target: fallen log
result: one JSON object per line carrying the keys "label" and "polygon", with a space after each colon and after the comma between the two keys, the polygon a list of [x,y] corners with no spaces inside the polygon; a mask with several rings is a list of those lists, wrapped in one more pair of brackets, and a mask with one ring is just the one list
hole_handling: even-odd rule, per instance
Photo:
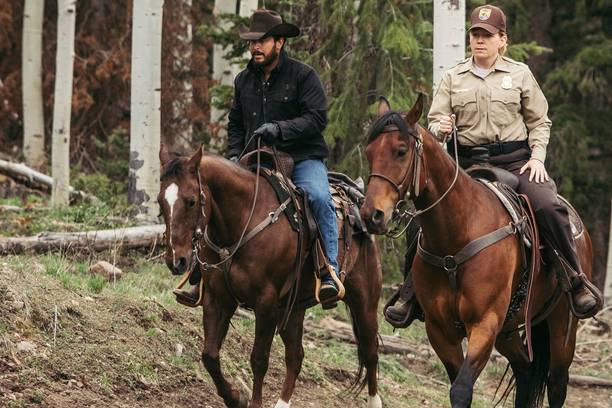
{"label": "fallen log", "polygon": [[100,250],[112,248],[119,248],[123,249],[147,247],[162,242],[165,225],[159,224],[124,228],[83,232],[44,232],[32,237],[0,237],[0,255],[27,253],[39,253],[62,249],[71,250],[85,249]]}
{"label": "fallen log", "polygon": [[[27,186],[47,193],[51,192],[53,184],[53,178],[37,171],[29,167],[22,163],[15,163],[0,159],[0,172],[9,176],[15,180]],[[75,190],[71,185],[69,188],[70,200],[73,201],[83,200],[94,203],[100,201],[97,197],[79,190]]]}
{"label": "fallen log", "polygon": [[612,380],[608,379],[604,379],[595,377],[579,375],[569,375],[569,384],[575,386],[596,386],[601,387],[612,388]]}

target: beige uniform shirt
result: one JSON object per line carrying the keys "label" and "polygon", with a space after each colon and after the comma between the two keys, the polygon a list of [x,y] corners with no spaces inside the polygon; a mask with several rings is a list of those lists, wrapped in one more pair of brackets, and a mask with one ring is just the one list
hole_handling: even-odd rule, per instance
{"label": "beige uniform shirt", "polygon": [[550,134],[551,122],[547,115],[548,105],[544,95],[527,65],[499,56],[491,71],[484,79],[477,74],[471,57],[444,73],[442,80],[434,97],[428,116],[430,130],[440,141],[443,136],[438,134],[439,122],[442,117],[455,113],[458,132],[458,143],[465,145],[474,145],[498,142],[520,141],[527,140],[532,152],[531,157],[544,162]]}

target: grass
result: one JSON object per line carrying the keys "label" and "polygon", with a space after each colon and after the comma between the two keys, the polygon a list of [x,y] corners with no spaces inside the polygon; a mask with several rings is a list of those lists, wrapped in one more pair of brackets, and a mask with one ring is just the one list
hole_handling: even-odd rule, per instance
{"label": "grass", "polygon": [[[199,381],[211,387],[210,376],[201,368],[200,355],[202,344],[201,309],[188,309],[176,304],[171,291],[178,281],[160,261],[152,262],[136,252],[116,260],[124,272],[122,279],[110,283],[88,272],[89,265],[96,260],[91,254],[82,259],[66,252],[41,256],[11,256],[2,258],[0,266],[6,267],[23,277],[39,274],[31,283],[14,282],[16,286],[0,284],[0,308],[13,292],[27,300],[32,328],[10,322],[11,313],[0,316],[0,344],[17,341],[11,336],[18,329],[22,338],[33,338],[36,343],[49,345],[48,360],[37,356],[21,360],[23,364],[52,386],[57,381],[45,376],[45,369],[88,376],[97,393],[111,398],[143,388],[156,389],[170,381]],[[448,406],[449,385],[444,367],[433,353],[428,357],[420,352],[427,348],[431,354],[423,323],[417,322],[407,329],[393,332],[390,326],[380,319],[380,333],[400,337],[414,345],[416,357],[385,355],[379,357],[379,387],[386,405],[399,407]],[[304,339],[305,357],[298,390],[308,387],[306,394],[316,393],[321,396],[341,394],[357,371],[356,346],[325,338],[310,330]],[[255,328],[255,320],[234,317],[221,353],[222,367],[228,377],[241,379],[250,385],[251,372],[249,359]],[[489,362],[476,385],[473,407],[490,407],[493,391],[505,368],[505,360],[495,363]],[[280,386],[284,372],[284,349],[280,338],[275,335],[271,356],[271,367],[266,381]],[[328,311],[315,307],[308,310],[306,316],[308,321],[315,324],[328,317],[347,322],[351,321],[344,306]],[[610,362],[612,341],[601,341],[578,346],[579,353]],[[612,378],[612,366],[608,364],[575,363],[572,373]],[[25,394],[27,404],[50,405],[48,387],[44,390]],[[54,345],[54,308],[57,304],[59,311],[59,331]],[[348,397],[341,404],[362,406]],[[95,257],[111,259],[112,253],[101,253]],[[177,344],[183,345],[183,352],[178,356],[175,349]],[[579,341],[599,341],[595,338],[580,338]],[[610,401],[604,394],[601,400]],[[44,288],[44,299],[39,295]],[[213,388],[206,392],[214,394]]]}

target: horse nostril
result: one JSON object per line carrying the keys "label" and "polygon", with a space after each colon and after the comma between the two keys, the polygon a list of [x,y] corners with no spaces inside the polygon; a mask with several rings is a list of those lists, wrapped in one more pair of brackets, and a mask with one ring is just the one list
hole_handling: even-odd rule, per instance
{"label": "horse nostril", "polygon": [[181,272],[185,271],[187,263],[187,261],[185,257],[181,257],[178,259],[178,263],[175,266],[178,271]]}
{"label": "horse nostril", "polygon": [[380,223],[384,222],[385,215],[384,212],[378,209],[377,209],[373,212],[372,217],[372,221],[374,221],[376,223]]}

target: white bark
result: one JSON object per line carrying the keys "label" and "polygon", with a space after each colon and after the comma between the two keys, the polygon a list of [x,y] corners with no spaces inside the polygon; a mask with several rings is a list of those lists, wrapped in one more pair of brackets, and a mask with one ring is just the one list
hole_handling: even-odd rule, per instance
{"label": "white bark", "polygon": [[465,28],[466,6],[466,0],[434,0],[434,36],[433,40],[434,44],[433,55],[433,95],[435,92],[444,72],[454,66],[465,58]]}
{"label": "white bark", "polygon": [[44,162],[44,123],[42,81],[42,37],[44,0],[25,0],[22,43],[22,86],[24,131],[23,142],[23,151],[26,163],[35,168],[40,168]]}
{"label": "white bark", "polygon": [[[239,0],[239,8],[238,12],[241,17],[250,17],[257,8],[258,4],[258,0]],[[236,64],[232,65],[232,81],[244,67]],[[250,55],[248,51],[244,55],[244,59],[249,59]]]}
{"label": "white bark", "polygon": [[609,241],[607,259],[607,264],[605,280],[604,291],[604,298],[607,305],[612,304],[612,199],[611,201],[611,217],[610,222]]}
{"label": "white bark", "polygon": [[70,232],[66,233],[50,232],[41,233],[36,236],[9,238],[0,237],[0,255],[27,253],[38,253],[63,249],[77,250],[86,248],[90,250],[123,249],[145,247],[162,244],[165,224],[152,225],[85,232]]}
{"label": "white bark", "polygon": [[52,149],[52,174],[54,181],[52,193],[52,206],[67,206],[69,202],[69,160],[70,130],[73,72],[75,26],[76,0],[58,0],[58,13],[57,46],[53,122]]}
{"label": "white bark", "polygon": [[155,198],[159,189],[160,165],[158,155],[160,147],[161,118],[160,113],[161,79],[161,58],[162,20],[163,0],[134,0],[133,9],[131,84],[131,116],[129,177],[128,198],[130,203],[136,205],[138,209],[138,218],[149,220],[154,220],[158,213],[158,205]]}
{"label": "white bark", "polygon": [[180,89],[180,95],[172,102],[172,118],[174,125],[173,130],[174,134],[173,137],[175,145],[181,146],[189,151],[192,150],[192,133],[191,121],[189,117],[193,102],[193,90],[190,72],[192,68],[192,25],[191,16],[192,0],[179,0],[180,6],[178,10],[180,22],[180,28],[178,32],[178,39],[176,46],[173,50],[174,64],[173,70],[174,74],[178,74],[182,78],[179,83]]}
{"label": "white bark", "polygon": [[[48,192],[52,191],[53,185],[53,178],[45,174],[39,172],[21,163],[14,163],[0,159],[0,173],[6,174],[18,181],[23,183],[29,187]],[[98,198],[79,190],[75,190],[72,186],[68,186],[68,191],[70,196],[70,200],[84,200],[90,202],[99,202]]]}
{"label": "white bark", "polygon": [[[222,46],[215,44],[213,47],[213,65],[212,63],[213,72],[212,79],[216,84],[225,85],[233,85],[233,79],[234,77],[232,67],[229,61],[225,59],[226,53]],[[219,130],[216,135],[218,137],[211,139],[209,148],[213,152],[218,152],[223,148],[227,133],[225,127],[227,120],[225,112],[211,105],[211,122],[216,125],[219,125]],[[217,17],[221,14],[236,13],[237,0],[215,0],[215,5],[212,13]],[[220,28],[228,29],[228,23],[223,22]]]}

